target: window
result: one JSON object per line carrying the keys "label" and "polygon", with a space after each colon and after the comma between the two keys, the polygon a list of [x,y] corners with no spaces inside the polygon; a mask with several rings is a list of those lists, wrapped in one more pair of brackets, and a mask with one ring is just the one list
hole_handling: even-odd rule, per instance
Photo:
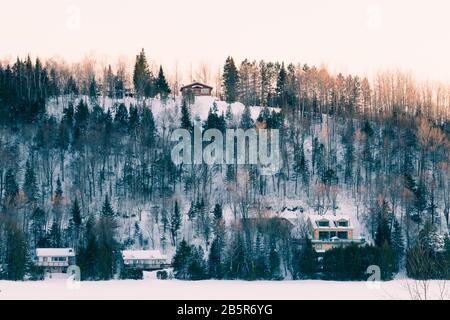
{"label": "window", "polygon": [[52,256],[51,261],[56,262],[62,262],[66,261],[66,257],[53,257]]}
{"label": "window", "polygon": [[339,227],[348,227],[349,223],[348,225],[348,221],[342,220],[343,221],[339,221],[338,224]]}
{"label": "window", "polygon": [[209,89],[205,88],[204,88],[202,90],[201,88],[201,93],[204,94],[209,94]]}
{"label": "window", "polygon": [[322,221],[318,221],[318,226],[321,227],[329,227],[329,221],[327,220],[320,220]]}
{"label": "window", "polygon": [[43,257],[43,261],[46,262],[48,261],[48,257]]}
{"label": "window", "polygon": [[319,232],[319,240],[324,241],[329,240],[330,238],[330,233],[328,232]]}
{"label": "window", "polygon": [[347,240],[348,238],[348,232],[338,232],[338,238],[343,240]]}

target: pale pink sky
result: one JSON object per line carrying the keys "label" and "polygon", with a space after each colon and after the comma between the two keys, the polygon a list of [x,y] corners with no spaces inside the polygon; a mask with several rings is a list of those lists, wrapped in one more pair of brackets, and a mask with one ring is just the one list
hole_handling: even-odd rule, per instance
{"label": "pale pink sky", "polygon": [[229,54],[239,61],[244,58],[299,62],[319,65],[325,64],[335,71],[362,73],[373,73],[376,69],[397,67],[413,72],[421,78],[450,81],[450,0],[303,0],[145,0],[2,0],[0,6],[0,57],[24,56],[29,53],[47,58],[58,55],[72,61],[78,60],[91,51],[114,62],[121,54],[133,58],[143,46],[152,60],[171,68],[177,61],[182,69],[203,62],[219,66]]}

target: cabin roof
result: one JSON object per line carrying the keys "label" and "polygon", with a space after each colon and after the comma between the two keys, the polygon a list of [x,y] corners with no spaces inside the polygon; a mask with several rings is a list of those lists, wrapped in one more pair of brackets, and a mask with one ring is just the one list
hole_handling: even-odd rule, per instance
{"label": "cabin roof", "polygon": [[73,257],[75,256],[75,252],[73,248],[37,248],[36,251],[36,256],[41,257],[60,257],[62,256]]}
{"label": "cabin roof", "polygon": [[341,215],[337,216],[331,215],[313,215],[309,216],[309,220],[310,220],[312,225],[316,228],[328,228],[326,227],[320,227],[317,222],[329,221],[330,223],[330,227],[333,228],[337,228],[338,226],[337,222],[341,222],[345,221],[348,222],[348,227],[345,228],[351,228],[350,217],[346,215]]}
{"label": "cabin roof", "polygon": [[211,90],[214,88],[212,87],[207,85],[199,82],[194,82],[194,83],[181,87],[180,91],[182,91],[189,88],[207,88]]}
{"label": "cabin roof", "polygon": [[155,259],[162,260],[166,259],[168,258],[164,255],[158,250],[125,250],[123,251],[122,252],[122,256],[124,260],[157,260]]}

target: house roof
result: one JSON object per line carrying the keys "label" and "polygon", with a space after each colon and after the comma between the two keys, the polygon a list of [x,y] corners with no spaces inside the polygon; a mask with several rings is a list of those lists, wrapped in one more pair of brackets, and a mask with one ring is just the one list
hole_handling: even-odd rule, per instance
{"label": "house roof", "polygon": [[199,82],[194,82],[194,83],[181,87],[180,91],[183,91],[184,89],[197,87],[202,88],[207,88],[212,90],[214,88],[212,87],[207,85]]}
{"label": "house roof", "polygon": [[158,250],[125,250],[123,251],[122,252],[122,256],[124,260],[157,260],[155,259],[162,260],[166,259],[168,258],[164,255]]}
{"label": "house roof", "polygon": [[[347,228],[352,228],[350,221],[350,217],[346,215],[340,215],[336,216],[332,215],[312,215],[308,217],[314,227],[317,228],[339,228],[337,222],[346,221],[348,222],[348,227],[344,227]],[[327,227],[319,227],[318,222],[322,222],[320,221],[329,221],[331,226]]]}
{"label": "house roof", "polygon": [[58,257],[62,256],[73,257],[75,256],[75,252],[73,248],[37,248],[36,251],[36,256],[41,257]]}

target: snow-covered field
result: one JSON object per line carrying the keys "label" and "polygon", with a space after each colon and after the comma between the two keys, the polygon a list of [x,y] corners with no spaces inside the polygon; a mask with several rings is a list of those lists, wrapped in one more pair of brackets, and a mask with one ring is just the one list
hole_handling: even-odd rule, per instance
{"label": "snow-covered field", "polygon": [[[410,280],[398,280],[382,283],[352,282],[300,281],[288,281],[272,282],[260,281],[256,282],[234,281],[210,281],[190,282],[184,281],[147,279],[138,281],[128,280],[121,281],[117,280],[102,282],[82,282],[80,286],[69,284],[63,279],[54,279],[37,282],[16,282],[0,281],[0,300],[13,299],[115,299],[164,300],[265,300],[313,300],[320,299],[329,300],[333,299],[344,300],[350,299],[361,300],[402,300],[413,299],[408,288],[413,289],[417,283]],[[428,299],[450,299],[449,290],[450,282],[443,282],[436,281],[428,283]]]}

